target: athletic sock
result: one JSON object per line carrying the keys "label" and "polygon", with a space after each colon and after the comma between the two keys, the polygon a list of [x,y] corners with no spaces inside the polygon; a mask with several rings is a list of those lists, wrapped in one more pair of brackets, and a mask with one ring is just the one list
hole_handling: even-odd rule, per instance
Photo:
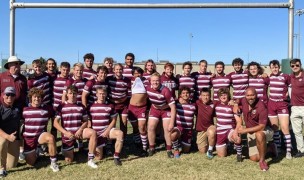
{"label": "athletic sock", "polygon": [[215,146],[208,146],[208,151],[213,151],[214,147]]}
{"label": "athletic sock", "polygon": [[179,146],[179,141],[177,140],[172,142],[173,146],[173,148],[174,150],[178,150],[180,145]]}
{"label": "athletic sock", "polygon": [[281,147],[281,140],[280,131],[275,131],[273,136],[273,140],[279,150]]}
{"label": "athletic sock", "polygon": [[115,152],[113,157],[116,158],[120,158],[119,155],[120,157],[120,153],[116,152]]}
{"label": "athletic sock", "polygon": [[147,148],[147,134],[141,134],[140,137],[142,142],[143,148],[145,151]]}
{"label": "athletic sock", "polygon": [[172,145],[166,145],[166,149],[167,151],[171,151],[172,149]]}
{"label": "athletic sock", "polygon": [[242,155],[242,146],[240,144],[236,144],[234,145],[238,155]]}
{"label": "athletic sock", "polygon": [[290,154],[291,150],[291,146],[292,148],[291,143],[291,138],[290,134],[285,134],[284,137],[285,144],[286,148],[286,152],[289,152]]}
{"label": "athletic sock", "polygon": [[51,163],[56,163],[57,159],[56,156],[50,156]]}
{"label": "athletic sock", "polygon": [[94,158],[94,153],[88,153],[88,160],[93,160]]}

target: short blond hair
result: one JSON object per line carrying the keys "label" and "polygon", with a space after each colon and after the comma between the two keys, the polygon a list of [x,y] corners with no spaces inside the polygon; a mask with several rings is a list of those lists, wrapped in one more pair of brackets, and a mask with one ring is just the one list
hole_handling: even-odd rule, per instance
{"label": "short blond hair", "polygon": [[81,63],[75,63],[73,66],[74,69],[76,66],[82,69],[84,69],[84,65]]}

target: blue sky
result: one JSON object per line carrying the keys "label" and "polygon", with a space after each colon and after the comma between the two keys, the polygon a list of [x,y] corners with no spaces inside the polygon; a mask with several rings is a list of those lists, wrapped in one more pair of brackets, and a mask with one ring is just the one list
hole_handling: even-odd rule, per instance
{"label": "blue sky", "polygon": [[[213,9],[110,9],[16,9],[16,53],[19,58],[29,63],[36,58],[42,57],[47,58],[52,57],[59,62],[68,61],[72,63],[77,62],[79,53],[79,60],[82,61],[82,56],[89,51],[95,54],[95,62],[101,63],[106,56],[112,57],[118,62],[124,62],[124,55],[129,52],[134,52],[137,62],[148,59],[159,60],[169,60],[173,62],[184,62],[190,60],[190,43],[191,45],[191,61],[198,61],[205,58],[210,63],[221,60],[228,64],[236,57],[241,57],[247,62],[252,60],[266,64],[271,60],[287,58],[288,30],[288,9]],[[7,58],[9,54],[9,0],[0,0],[0,52],[2,58]],[[19,2],[94,2],[117,3],[186,3],[191,1],[183,0],[152,0],[148,1],[140,0],[105,0],[101,1],[95,0],[88,1],[84,0],[59,0],[55,1],[49,0],[15,0]],[[192,0],[193,3],[200,2],[288,2],[288,0],[216,0]],[[295,0],[295,10],[304,8],[304,0]],[[301,33],[304,37],[304,16],[301,16]],[[298,16],[295,16],[295,33],[298,33]],[[304,58],[304,42],[302,37],[301,54]],[[293,57],[297,57],[296,50]],[[192,32],[193,38],[189,37]],[[297,49],[297,43],[294,48]]]}

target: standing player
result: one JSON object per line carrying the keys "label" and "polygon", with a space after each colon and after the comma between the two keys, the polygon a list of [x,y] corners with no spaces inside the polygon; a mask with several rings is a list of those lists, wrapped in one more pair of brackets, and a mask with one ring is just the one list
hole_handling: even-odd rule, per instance
{"label": "standing player", "polygon": [[53,112],[51,107],[46,105],[42,103],[43,95],[43,90],[42,90],[35,87],[31,89],[30,88],[28,96],[30,103],[29,107],[25,107],[23,111],[24,125],[24,131],[23,135],[24,139],[24,151],[25,159],[28,164],[33,166],[35,163],[37,158],[36,153],[36,149],[39,144],[47,144],[50,156],[51,164],[50,168],[55,172],[59,172],[59,168],[56,162],[57,161],[56,154],[56,146],[55,139],[53,135],[49,133],[44,131],[47,126],[49,118],[53,117],[52,111]]}
{"label": "standing player", "polygon": [[84,62],[83,77],[84,78],[88,80],[92,79],[96,77],[96,71],[93,70],[94,58],[94,54],[90,53],[86,53],[88,54],[85,54],[83,58]]}
{"label": "standing player", "polygon": [[202,88],[200,92],[200,98],[196,101],[197,111],[196,132],[197,130],[197,141],[196,141],[198,148],[199,152],[204,153],[202,154],[206,153],[208,159],[212,159],[213,157],[213,151],[216,141],[216,129],[214,125],[214,121],[213,120],[215,116],[215,107],[213,101],[211,101],[211,93],[210,88]]}
{"label": "standing player", "polygon": [[167,153],[168,157],[173,158],[172,148],[172,144],[170,136],[171,131],[173,130],[176,113],[176,109],[175,102],[171,94],[169,89],[160,83],[160,76],[157,72],[151,75],[151,85],[147,87],[147,93],[152,105],[151,106],[148,122],[148,131],[149,151],[148,151],[150,157],[155,153],[155,139],[156,135],[155,131],[160,119],[162,120],[164,132],[164,137],[165,137]]}
{"label": "standing player", "polygon": [[126,136],[127,132],[127,126],[128,106],[128,89],[130,89],[131,85],[131,81],[127,78],[123,76],[122,71],[123,73],[123,66],[120,64],[116,64],[114,67],[114,75],[109,77],[108,78],[108,90],[109,94],[108,97],[110,101],[113,105],[119,116],[120,122],[120,128],[124,133],[124,137]]}
{"label": "standing player", "polygon": [[196,95],[195,94],[195,86],[196,88],[195,78],[191,76],[192,67],[192,63],[188,61],[188,62],[183,63],[182,69],[183,67],[183,73],[182,75],[178,75],[176,76],[178,80],[179,87],[186,86],[190,88],[190,102],[195,102]]}
{"label": "standing player", "polygon": [[122,165],[120,158],[120,153],[123,146],[123,132],[120,130],[115,128],[116,121],[117,117],[117,114],[113,105],[106,103],[107,90],[105,88],[101,87],[97,87],[96,89],[96,93],[97,99],[91,107],[89,107],[89,113],[92,125],[92,129],[96,130],[97,136],[96,159],[101,160],[103,157],[103,147],[105,146],[108,139],[112,139],[116,140],[115,147],[114,159],[114,163],[117,165]]}
{"label": "standing player", "polygon": [[281,72],[280,71],[280,64],[278,60],[272,60],[269,64],[270,69],[272,73],[269,78],[270,81],[269,86],[269,91],[268,112],[268,116],[270,120],[272,127],[274,131],[274,135],[273,139],[278,148],[280,153],[281,142],[281,138],[279,128],[279,123],[284,136],[285,143],[286,149],[286,159],[292,159],[291,152],[291,137],[289,131],[289,113],[287,100],[288,94],[288,87],[290,84],[290,76]]}
{"label": "standing player", "polygon": [[150,83],[150,78],[152,74],[156,72],[156,65],[152,59],[148,59],[145,63],[144,74],[143,72],[143,77],[149,81]]}
{"label": "standing player", "polygon": [[114,61],[112,57],[106,57],[104,60],[104,66],[106,66],[108,70],[108,72],[107,76],[112,76],[114,74],[113,69],[113,67]]}
{"label": "standing player", "polygon": [[238,134],[237,130],[242,124],[242,120],[239,115],[235,115],[233,112],[233,105],[228,104],[231,98],[230,97],[230,92],[228,88],[220,88],[218,91],[218,97],[220,100],[215,106],[215,111],[217,119],[216,130],[217,137],[216,144],[216,150],[219,157],[223,157],[227,156],[227,143],[230,142],[234,143],[237,153],[237,161],[240,162],[242,161],[242,154],[241,139]]}
{"label": "standing player", "polygon": [[135,55],[132,53],[127,53],[125,56],[125,66],[123,67],[123,71],[122,75],[130,80],[131,80],[133,76],[132,75],[132,70],[135,59]]}
{"label": "standing player", "polygon": [[96,94],[96,88],[101,87],[106,88],[106,90],[108,86],[106,80],[106,79],[108,72],[108,68],[107,70],[106,66],[99,66],[97,69],[97,77],[91,80],[87,81],[82,93],[82,104],[86,107],[93,104],[96,99],[97,99]]}
{"label": "standing player", "polygon": [[215,64],[215,69],[216,73],[215,77],[212,78],[211,81],[213,88],[213,100],[219,100],[217,95],[219,94],[217,93],[220,88],[228,88],[229,91],[230,89],[231,79],[229,75],[227,75],[224,73],[225,65],[222,61],[217,61]]}
{"label": "standing player", "polygon": [[179,144],[179,139],[181,139],[182,147],[182,152],[187,153],[190,151],[191,146],[192,134],[192,130],[194,122],[194,115],[196,112],[196,108],[195,104],[190,102],[190,98],[191,90],[190,88],[186,86],[182,86],[179,90],[179,98],[176,102],[176,127],[172,130],[171,135],[171,140],[173,145],[174,151],[174,156],[175,158],[179,158],[180,154],[179,149],[180,145]]}
{"label": "standing player", "polygon": [[59,72],[57,70],[57,65],[56,61],[52,58],[48,58],[50,59],[47,59],[46,64],[46,70],[45,72],[49,74],[51,77],[53,83],[54,81],[57,77],[59,74]]}
{"label": "standing player", "polygon": [[68,86],[66,90],[66,96],[67,101],[58,107],[57,115],[54,121],[54,125],[56,129],[62,133],[61,138],[62,136],[62,151],[66,162],[71,163],[74,157],[74,146],[76,139],[80,140],[85,139],[89,139],[88,165],[92,168],[97,168],[97,166],[93,160],[94,158],[94,154],[96,147],[97,136],[95,131],[91,128],[87,128],[88,124],[87,120],[88,116],[84,106],[78,103],[77,102],[77,87],[73,86]]}
{"label": "standing player", "polygon": [[232,72],[228,75],[231,77],[231,82],[233,89],[233,98],[234,100],[239,99],[245,97],[245,93],[246,89],[248,86],[248,75],[247,71],[243,70],[243,66],[244,62],[241,58],[236,58],[232,61],[233,69],[234,67],[234,72]]}
{"label": "standing player", "polygon": [[166,63],[164,66],[164,71],[162,75],[161,76],[160,81],[162,85],[168,88],[170,92],[172,97],[175,99],[176,99],[175,91],[178,89],[178,81],[174,76],[173,72],[174,68],[174,65],[171,63]]}

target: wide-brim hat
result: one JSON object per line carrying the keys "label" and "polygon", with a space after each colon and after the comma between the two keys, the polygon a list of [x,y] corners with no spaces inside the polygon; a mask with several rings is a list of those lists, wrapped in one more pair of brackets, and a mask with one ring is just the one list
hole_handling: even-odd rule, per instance
{"label": "wide-brim hat", "polygon": [[24,61],[22,61],[15,56],[10,56],[12,57],[9,57],[8,61],[5,63],[4,68],[7,69],[8,69],[8,65],[9,63],[18,62],[21,64],[19,65],[23,65],[24,63]]}

